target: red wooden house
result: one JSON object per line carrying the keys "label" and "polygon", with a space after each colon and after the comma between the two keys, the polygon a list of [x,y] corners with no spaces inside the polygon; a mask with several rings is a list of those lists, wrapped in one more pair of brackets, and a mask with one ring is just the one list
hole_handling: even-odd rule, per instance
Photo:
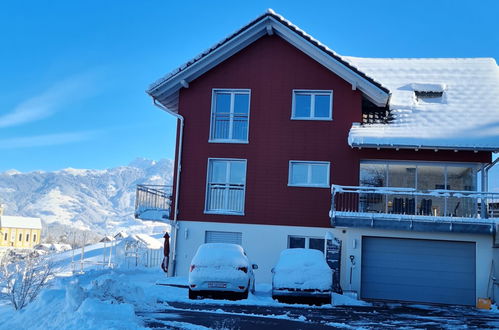
{"label": "red wooden house", "polygon": [[491,153],[499,151],[499,69],[493,59],[371,59],[340,56],[280,16],[270,10],[227,38],[150,86],[148,91],[157,106],[178,118],[176,163],[170,217],[173,228],[171,268],[176,275],[186,275],[190,261],[198,246],[205,242],[231,242],[243,244],[253,262],[258,263],[257,280],[270,282],[272,269],[281,250],[294,247],[314,248],[324,251],[326,234],[331,233],[342,242],[342,287],[358,291],[361,298],[474,305],[476,297],[486,297],[489,272],[495,251],[495,221],[491,206],[499,200],[498,194],[487,193],[487,171],[493,165]]}

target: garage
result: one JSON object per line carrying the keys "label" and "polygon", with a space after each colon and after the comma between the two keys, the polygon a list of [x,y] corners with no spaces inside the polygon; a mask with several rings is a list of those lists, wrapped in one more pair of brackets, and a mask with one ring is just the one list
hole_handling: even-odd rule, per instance
{"label": "garage", "polygon": [[476,247],[474,242],[447,241],[415,239],[407,239],[376,237],[362,237],[361,298],[366,299],[371,299],[448,304],[475,305],[476,285]]}

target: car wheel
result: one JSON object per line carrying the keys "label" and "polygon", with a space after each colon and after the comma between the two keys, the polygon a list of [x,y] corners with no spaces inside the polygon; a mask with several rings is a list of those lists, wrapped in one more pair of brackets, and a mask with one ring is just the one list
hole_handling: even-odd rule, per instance
{"label": "car wheel", "polygon": [[248,296],[250,288],[250,282],[248,282],[248,286],[246,290],[245,292],[244,290],[244,292],[240,294],[240,299],[248,299]]}
{"label": "car wheel", "polygon": [[189,292],[188,295],[189,299],[197,299],[198,297],[198,296],[195,292],[190,289],[189,288]]}
{"label": "car wheel", "polygon": [[330,297],[322,298],[319,300],[317,305],[321,305],[330,304],[332,303],[332,300],[331,295]]}

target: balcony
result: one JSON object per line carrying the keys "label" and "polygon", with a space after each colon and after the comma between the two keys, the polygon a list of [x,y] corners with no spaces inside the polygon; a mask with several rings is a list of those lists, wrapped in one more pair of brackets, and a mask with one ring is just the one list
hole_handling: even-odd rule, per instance
{"label": "balcony", "polygon": [[381,187],[349,186],[332,185],[332,191],[331,222],[333,226],[348,227],[365,227],[401,230],[448,232],[459,232],[491,234],[495,232],[495,226],[499,219],[499,193],[468,191],[440,190],[417,190],[413,188]]}
{"label": "balcony", "polygon": [[135,207],[135,218],[145,220],[149,220],[164,221],[169,219],[172,190],[172,186],[162,185],[137,185]]}

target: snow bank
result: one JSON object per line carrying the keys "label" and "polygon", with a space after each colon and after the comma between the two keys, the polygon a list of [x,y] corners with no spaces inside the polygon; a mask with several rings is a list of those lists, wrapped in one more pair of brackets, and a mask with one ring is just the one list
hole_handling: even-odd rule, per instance
{"label": "snow bank", "polygon": [[371,306],[373,305],[369,303],[364,301],[355,299],[348,296],[335,293],[333,293],[332,302],[333,306]]}
{"label": "snow bank", "polygon": [[295,288],[303,290],[309,289],[330,290],[332,286],[332,271],[327,264],[322,253],[320,251],[312,249],[303,249],[287,249],[282,251],[277,264],[274,269],[273,285],[275,289],[284,288]]}
{"label": "snow bank", "polygon": [[43,290],[36,300],[21,311],[8,310],[2,321],[1,329],[24,329],[28,324],[30,329],[141,329],[142,321],[136,316],[134,304],[139,305],[147,303],[142,290],[126,280],[120,282],[120,275],[112,271],[99,277],[102,272],[92,272],[71,278],[57,279],[51,288]]}

